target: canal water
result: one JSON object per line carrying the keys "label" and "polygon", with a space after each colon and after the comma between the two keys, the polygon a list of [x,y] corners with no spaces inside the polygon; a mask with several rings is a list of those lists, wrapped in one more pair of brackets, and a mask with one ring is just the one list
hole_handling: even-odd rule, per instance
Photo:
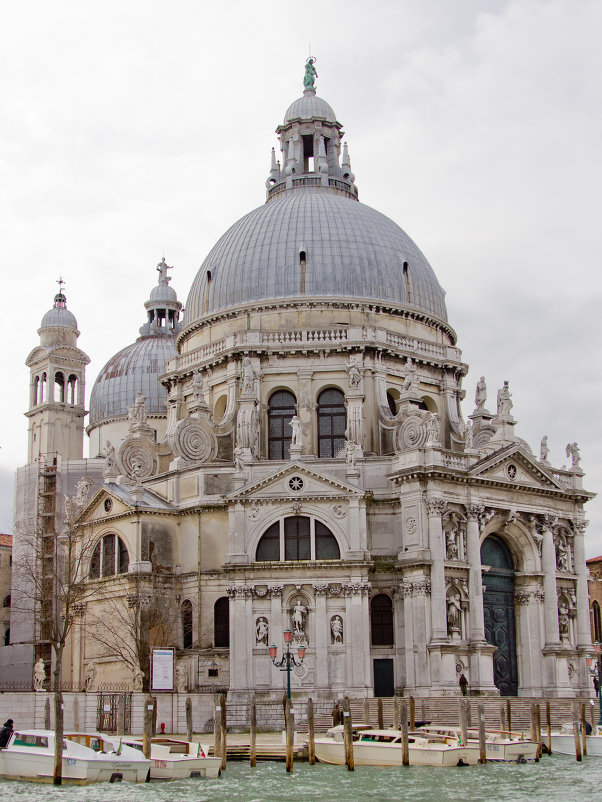
{"label": "canal water", "polygon": [[354,772],[347,772],[346,768],[321,764],[311,767],[306,763],[295,763],[293,774],[286,774],[284,762],[260,762],[254,770],[244,763],[230,763],[221,778],[213,780],[199,779],[134,785],[130,783],[56,787],[23,782],[0,780],[0,798],[17,802],[151,802],[226,802],[231,800],[249,802],[272,802],[317,800],[321,802],[367,800],[404,800],[420,802],[484,802],[534,800],[594,801],[601,798],[602,778],[602,758],[589,758],[578,764],[573,758],[562,756],[543,757],[539,764],[513,765],[488,764],[484,766],[449,768],[410,767],[400,768],[357,767]]}

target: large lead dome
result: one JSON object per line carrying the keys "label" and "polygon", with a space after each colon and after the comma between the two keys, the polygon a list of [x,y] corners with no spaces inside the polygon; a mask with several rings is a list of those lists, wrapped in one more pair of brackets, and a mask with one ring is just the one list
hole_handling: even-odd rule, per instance
{"label": "large lead dome", "polygon": [[342,128],[328,104],[316,97],[311,85],[305,89],[304,96],[289,107],[283,125],[278,127],[283,168],[273,152],[266,204],[243,217],[224,234],[210,252],[192,284],[185,309],[185,326],[189,327],[206,316],[245,304],[290,299],[344,299],[374,302],[446,321],[445,294],[427,260],[411,238],[393,221],[377,211],[359,202],[346,144],[341,146]]}

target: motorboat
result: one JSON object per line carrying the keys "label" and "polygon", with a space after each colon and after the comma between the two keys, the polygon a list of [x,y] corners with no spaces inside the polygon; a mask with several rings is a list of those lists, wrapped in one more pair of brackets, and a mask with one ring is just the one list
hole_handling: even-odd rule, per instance
{"label": "motorboat", "polygon": [[[207,747],[196,742],[164,737],[156,737],[151,739],[151,756],[150,775],[151,779],[187,779],[193,777],[206,777],[215,778],[221,774],[221,757],[209,757]],[[123,744],[142,753],[143,743],[139,739],[125,738]]]}
{"label": "motorboat", "polygon": [[[479,748],[471,745],[459,746],[456,739],[453,743],[447,743],[449,739],[412,733],[408,738],[410,766],[444,766],[477,765],[479,757]],[[366,729],[357,733],[357,737],[353,742],[354,765],[389,766],[402,765],[402,736],[400,730],[390,729]],[[315,739],[315,747],[316,757],[322,762],[340,765],[345,764],[345,752],[344,739],[334,732],[330,737],[327,732],[325,737]]]}
{"label": "motorboat", "polygon": [[[485,730],[485,736],[486,758],[488,762],[522,763],[527,762],[533,762],[537,760],[538,744],[530,739],[525,739],[523,734],[517,732]],[[424,733],[428,736],[436,736],[445,737],[450,743],[454,740],[461,744],[461,728],[453,726],[425,726],[418,730],[419,735]],[[477,729],[469,728],[467,732],[467,745],[479,747],[479,734]]]}
{"label": "motorboat", "polygon": [[98,733],[67,732],[64,736],[68,743],[85,747],[93,751],[100,763],[106,763],[102,766],[99,781],[109,781],[122,780],[130,782],[145,782],[148,776],[150,765],[150,761],[137,751],[126,745],[119,736],[108,736]]}
{"label": "motorboat", "polygon": [[[0,776],[7,778],[51,782],[54,775],[55,732],[51,730],[32,729],[15,731],[6,746],[0,750]],[[63,743],[62,768],[62,780],[67,783],[84,784],[106,781],[113,782],[125,779],[129,769],[127,757],[103,752],[100,748],[96,750],[85,744],[72,740],[65,736]],[[141,768],[141,782],[146,779],[150,761],[144,761],[145,766]]]}
{"label": "motorboat", "polygon": [[[575,755],[575,746],[574,729],[572,723],[566,723],[562,725],[560,730],[551,733],[551,744],[552,754]],[[591,734],[585,736],[586,742],[587,756],[602,757],[602,726],[598,726],[594,727]],[[583,737],[580,732],[580,739]]]}

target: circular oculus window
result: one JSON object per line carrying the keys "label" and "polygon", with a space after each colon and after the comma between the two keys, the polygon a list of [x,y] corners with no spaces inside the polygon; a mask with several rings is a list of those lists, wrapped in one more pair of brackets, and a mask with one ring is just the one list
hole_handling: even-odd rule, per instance
{"label": "circular oculus window", "polygon": [[298,476],[293,476],[289,481],[289,488],[293,491],[298,492],[302,490],[304,485],[303,479]]}

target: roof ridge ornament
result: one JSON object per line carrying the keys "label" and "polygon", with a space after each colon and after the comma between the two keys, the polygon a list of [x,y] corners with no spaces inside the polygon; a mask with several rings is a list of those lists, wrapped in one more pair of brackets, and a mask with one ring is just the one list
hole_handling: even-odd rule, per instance
{"label": "roof ridge ornament", "polygon": [[303,81],[304,91],[311,90],[315,91],[315,79],[319,76],[314,65],[317,59],[315,57],[309,56],[305,63],[305,72]]}

